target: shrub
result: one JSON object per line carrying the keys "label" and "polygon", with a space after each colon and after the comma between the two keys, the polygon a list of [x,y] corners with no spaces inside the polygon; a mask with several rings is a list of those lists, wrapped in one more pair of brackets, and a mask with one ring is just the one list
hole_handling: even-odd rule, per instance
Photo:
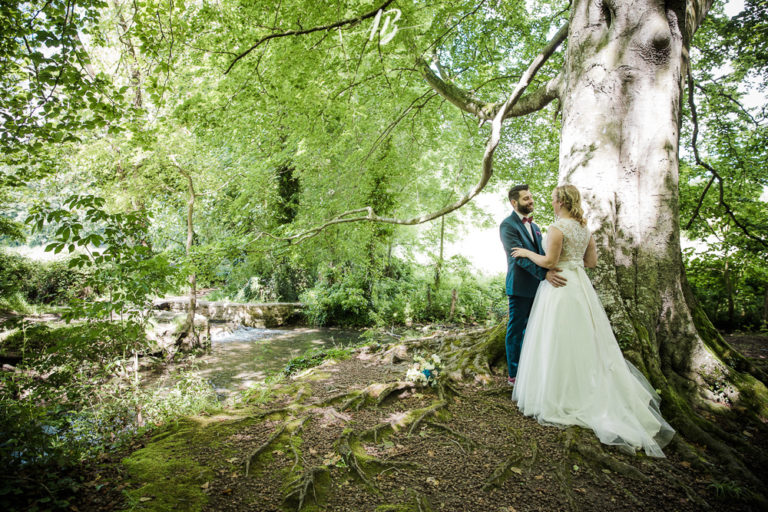
{"label": "shrub", "polygon": [[25,282],[33,272],[33,263],[28,259],[16,254],[10,253],[0,249],[0,297],[9,297],[22,290]]}
{"label": "shrub", "polygon": [[352,327],[369,325],[371,321],[369,313],[370,305],[363,289],[351,282],[342,282],[327,286],[316,286],[301,295],[301,299],[305,305],[304,312],[309,323],[313,325],[323,326],[334,325]]}

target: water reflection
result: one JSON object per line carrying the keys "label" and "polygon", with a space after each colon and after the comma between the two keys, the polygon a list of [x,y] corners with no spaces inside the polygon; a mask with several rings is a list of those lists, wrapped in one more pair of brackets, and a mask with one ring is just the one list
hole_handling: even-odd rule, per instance
{"label": "water reflection", "polygon": [[359,342],[361,331],[326,328],[309,328],[303,327],[276,329],[269,329],[246,327],[240,327],[230,332],[212,333],[212,352],[199,360],[199,373],[212,384],[220,396],[225,397],[237,391],[246,389],[256,383],[263,381],[268,373],[283,368],[289,360],[302,354],[312,347],[323,347],[344,346]]}

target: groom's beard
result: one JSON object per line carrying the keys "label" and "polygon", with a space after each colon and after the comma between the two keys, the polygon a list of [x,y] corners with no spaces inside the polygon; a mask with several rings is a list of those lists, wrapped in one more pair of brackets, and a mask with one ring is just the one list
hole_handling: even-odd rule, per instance
{"label": "groom's beard", "polygon": [[533,205],[522,206],[521,204],[518,209],[519,213],[520,213],[527,216],[528,215],[533,212]]}

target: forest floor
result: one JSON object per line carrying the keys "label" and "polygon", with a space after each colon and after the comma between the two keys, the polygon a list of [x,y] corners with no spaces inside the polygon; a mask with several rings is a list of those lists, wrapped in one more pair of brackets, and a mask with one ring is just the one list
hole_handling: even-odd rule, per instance
{"label": "forest floor", "polygon": [[[77,511],[128,510],[280,511],[288,510],[369,511],[453,511],[486,512],[539,511],[642,511],[758,510],[762,507],[749,499],[754,488],[725,476],[725,471],[683,459],[671,445],[666,459],[653,459],[641,454],[629,455],[599,444],[592,433],[576,427],[565,429],[543,426],[520,413],[511,399],[511,390],[500,375],[485,387],[470,382],[457,387],[458,394],[438,395],[433,388],[415,388],[402,382],[410,363],[409,358],[394,357],[391,349],[382,354],[365,347],[347,360],[330,361],[274,385],[255,402],[216,416],[192,417],[153,432],[120,454],[107,454],[89,466],[80,498],[70,509]],[[755,336],[729,340],[753,359],[766,356],[768,336]],[[768,447],[766,433],[748,429],[730,434],[743,438],[742,449],[749,467],[749,446]],[[759,478],[765,478],[767,468],[751,467]]]}

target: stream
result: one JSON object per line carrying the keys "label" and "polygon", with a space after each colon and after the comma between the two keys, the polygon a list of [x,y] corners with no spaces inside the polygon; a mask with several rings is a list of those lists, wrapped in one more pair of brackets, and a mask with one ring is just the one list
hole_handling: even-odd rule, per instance
{"label": "stream", "polygon": [[267,375],[283,368],[292,358],[302,355],[309,349],[314,347],[321,348],[342,347],[359,342],[363,331],[329,328],[291,327],[270,329],[239,326],[230,332],[212,332],[212,352],[197,359],[198,368],[197,372],[213,386],[219,398],[225,398],[232,394],[245,389],[256,383],[263,381]]}

